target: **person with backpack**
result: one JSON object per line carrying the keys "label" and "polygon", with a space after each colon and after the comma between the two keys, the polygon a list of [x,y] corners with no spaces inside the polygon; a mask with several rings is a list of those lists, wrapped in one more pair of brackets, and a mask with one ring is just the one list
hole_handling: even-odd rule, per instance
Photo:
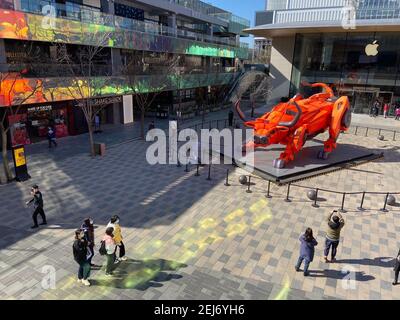
{"label": "person with backpack", "polygon": [[31,194],[33,197],[32,199],[26,202],[27,207],[32,201],[34,205],[34,211],[32,217],[34,224],[31,228],[34,229],[39,227],[37,219],[37,216],[40,215],[42,219],[42,221],[41,225],[46,225],[47,223],[45,212],[44,213],[43,206],[44,206],[42,193],[39,191],[39,187],[38,185],[34,185],[31,189]]}
{"label": "person with backpack", "polygon": [[73,252],[74,260],[79,264],[78,275],[78,282],[84,284],[86,287],[91,285],[88,279],[90,275],[90,264],[88,261],[88,243],[85,238],[84,231],[80,229],[75,231],[75,240],[73,244]]}
{"label": "person with backpack", "polygon": [[335,262],[336,260],[337,249],[340,241],[340,235],[341,231],[345,224],[345,222],[342,216],[338,211],[334,210],[333,212],[328,214],[326,218],[327,227],[326,236],[325,248],[324,253],[324,257],[325,263],[329,263],[328,257],[330,249],[332,247],[331,256],[331,262]]}
{"label": "person with backpack", "polygon": [[119,216],[115,215],[114,215],[107,226],[107,228],[113,228],[114,230],[113,234],[113,238],[116,244],[117,248],[119,248],[119,258],[115,261],[119,262],[122,261],[126,261],[127,259],[125,255],[125,247],[123,241],[122,232],[121,234],[120,220]]}
{"label": "person with backpack", "polygon": [[315,246],[319,244],[313,236],[313,232],[311,228],[307,228],[306,232],[302,235],[301,235],[299,239],[301,244],[300,249],[300,255],[297,263],[295,267],[295,269],[298,273],[300,270],[301,264],[305,261],[304,270],[304,276],[308,276],[309,275],[309,271],[308,271],[310,263],[313,261],[315,250]]}
{"label": "person with backpack", "polygon": [[88,250],[89,252],[88,261],[91,267],[97,267],[96,265],[92,263],[92,259],[94,256],[94,248],[95,244],[94,233],[94,224],[93,219],[89,217],[90,218],[85,219],[82,225],[81,224],[81,229],[84,233],[84,237],[88,244]]}
{"label": "person with backpack", "polygon": [[395,259],[395,263],[394,268],[395,276],[394,283],[393,281],[392,285],[395,286],[398,284],[398,279],[400,271],[400,249],[399,251],[396,258]]}
{"label": "person with backpack", "polygon": [[112,227],[108,227],[102,240],[99,252],[100,252],[101,255],[106,256],[106,276],[112,276],[112,271],[113,265],[115,261],[115,257],[116,245],[113,236],[114,229]]}

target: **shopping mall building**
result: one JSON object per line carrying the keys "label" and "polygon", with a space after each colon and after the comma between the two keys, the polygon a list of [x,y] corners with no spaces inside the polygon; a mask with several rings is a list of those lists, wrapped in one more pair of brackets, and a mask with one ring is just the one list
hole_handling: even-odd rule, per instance
{"label": "shopping mall building", "polygon": [[[198,110],[198,95],[205,95],[204,102],[216,106],[238,75],[238,64],[248,58],[248,45],[239,41],[242,36],[249,36],[241,31],[250,27],[250,22],[231,13],[198,0],[0,0],[0,114],[10,106],[15,108],[23,102],[17,114],[7,116],[11,128],[11,144],[25,144],[45,139],[47,124],[55,123],[58,137],[77,134],[87,131],[85,120],[76,87],[81,81],[75,74],[86,76],[85,72],[79,72],[79,53],[83,46],[98,45],[92,41],[100,34],[108,34],[104,49],[92,60],[94,65],[90,83],[96,84],[96,88],[83,88],[88,92],[92,92],[92,104],[101,107],[101,123],[132,123],[138,109],[133,96],[133,87],[140,92],[161,92],[149,110],[148,115],[168,116],[177,112],[178,104],[183,117],[194,115]],[[60,60],[60,43],[66,44],[66,50],[73,61]],[[121,72],[131,61],[140,61],[130,75]],[[171,75],[170,62],[177,63],[175,73]],[[72,78],[70,69],[77,70]]]}
{"label": "shopping mall building", "polygon": [[258,37],[272,38],[271,67],[271,74],[273,86],[273,100],[275,101],[282,97],[290,96],[306,90],[301,85],[302,81],[311,83],[320,82],[331,84],[339,95],[347,95],[351,99],[353,111],[357,113],[368,113],[373,102],[377,97],[382,102],[397,102],[400,98],[400,0],[360,0],[356,1],[342,0],[266,0],[266,11],[256,12],[256,27],[247,31]]}

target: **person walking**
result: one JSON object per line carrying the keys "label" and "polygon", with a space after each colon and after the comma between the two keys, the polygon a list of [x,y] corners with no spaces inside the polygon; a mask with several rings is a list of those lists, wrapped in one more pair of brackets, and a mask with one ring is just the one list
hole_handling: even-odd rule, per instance
{"label": "person walking", "polygon": [[395,120],[400,120],[400,105],[398,105],[395,112]]}
{"label": "person walking", "polygon": [[125,248],[124,244],[122,240],[123,240],[120,224],[120,220],[119,216],[115,215],[114,215],[107,226],[107,228],[113,228],[113,238],[115,242],[116,246],[116,248],[119,248],[119,258],[116,259],[116,262],[124,261],[128,260],[127,259],[125,255]]}
{"label": "person walking", "polygon": [[74,260],[79,264],[78,275],[78,282],[84,284],[86,287],[91,285],[88,279],[90,275],[90,264],[88,260],[89,253],[88,250],[88,243],[85,237],[84,231],[80,229],[75,231],[75,240],[73,244],[73,250]]}
{"label": "person walking", "polygon": [[44,205],[42,193],[40,192],[39,187],[38,185],[34,185],[31,189],[31,191],[32,199],[26,202],[27,206],[33,202],[34,206],[34,211],[32,217],[34,224],[31,228],[34,229],[39,227],[37,219],[37,216],[40,215],[42,219],[42,223],[39,225],[46,225],[47,221],[45,213],[43,207]]}
{"label": "person walking", "polygon": [[380,107],[380,103],[378,99],[376,99],[373,105],[372,112],[372,117],[377,117],[379,113]]}
{"label": "person walking", "polygon": [[342,216],[338,211],[334,210],[333,212],[328,214],[326,218],[327,227],[326,236],[324,255],[324,259],[326,263],[329,263],[328,257],[330,249],[332,249],[331,254],[331,262],[335,262],[336,260],[337,249],[340,241],[340,235],[341,231],[345,224],[345,222]]}
{"label": "person walking", "polygon": [[384,106],[384,118],[386,119],[388,116],[390,108],[390,104],[389,103],[385,103]]}
{"label": "person walking", "polygon": [[394,268],[395,276],[394,283],[393,281],[392,285],[394,285],[394,286],[398,284],[398,279],[400,271],[400,249],[399,251],[396,258],[395,259],[395,263]]}
{"label": "person walking", "polygon": [[308,276],[309,274],[309,266],[312,261],[313,261],[315,252],[315,246],[319,245],[313,235],[313,232],[311,228],[307,228],[307,229],[303,235],[301,235],[299,239],[301,244],[300,247],[300,255],[297,263],[295,267],[295,269],[298,273],[300,270],[301,264],[305,261],[304,268],[304,276]]}
{"label": "person walking", "polygon": [[102,240],[103,241],[104,241],[106,252],[106,276],[111,276],[112,274],[113,265],[115,261],[115,257],[116,245],[113,236],[114,229],[111,227],[107,227],[105,234]]}
{"label": "person walking", "polygon": [[101,132],[100,129],[100,125],[101,121],[100,116],[99,114],[96,114],[94,119],[95,129],[94,133],[98,133]]}
{"label": "person walking", "polygon": [[58,145],[56,141],[56,133],[54,127],[50,126],[48,128],[47,136],[49,145],[49,149],[53,148],[52,147],[52,145],[53,143],[56,148]]}
{"label": "person walking", "polygon": [[90,218],[85,219],[81,227],[81,229],[84,233],[84,237],[88,244],[88,263],[89,263],[91,267],[96,267],[98,266],[92,263],[92,259],[94,256],[94,248],[95,244],[94,231],[94,223],[93,219],[89,217]]}

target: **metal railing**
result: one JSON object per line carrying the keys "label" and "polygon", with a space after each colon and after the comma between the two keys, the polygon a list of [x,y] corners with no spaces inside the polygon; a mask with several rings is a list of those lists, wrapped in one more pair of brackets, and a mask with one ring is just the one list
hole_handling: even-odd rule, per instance
{"label": "metal railing", "polygon": [[[88,6],[72,3],[63,4],[55,3],[49,0],[43,0],[39,1],[33,0],[25,0],[20,10],[29,13],[44,15],[54,14],[55,17],[72,20],[79,21],[83,23],[96,24],[134,31],[138,31],[152,34],[176,37],[178,38],[191,39],[196,41],[214,43],[235,47],[242,46],[235,40],[222,37],[217,37],[205,34],[185,30],[177,28],[173,28],[153,22],[131,19],[104,13],[100,11],[100,9]],[[246,44],[242,43],[243,48],[246,48]]]}

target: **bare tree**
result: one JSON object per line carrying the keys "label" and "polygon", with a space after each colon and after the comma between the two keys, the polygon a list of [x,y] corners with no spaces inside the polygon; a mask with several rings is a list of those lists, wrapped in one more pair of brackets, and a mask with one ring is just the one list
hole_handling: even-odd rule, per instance
{"label": "bare tree", "polygon": [[[68,93],[77,103],[83,112],[88,127],[90,150],[90,155],[95,156],[95,149],[93,135],[93,124],[95,117],[106,105],[94,105],[93,98],[102,95],[102,89],[107,86],[107,77],[111,76],[111,70],[106,66],[101,66],[97,65],[98,59],[105,55],[104,52],[110,41],[111,31],[98,31],[85,34],[84,35],[86,45],[79,48],[75,54],[68,50],[68,45],[64,43],[58,43],[58,53],[57,62],[65,66],[71,84],[67,86]],[[103,68],[104,71],[101,77],[97,75],[99,74],[99,68]]]}
{"label": "bare tree", "polygon": [[270,77],[266,76],[263,76],[260,81],[255,83],[251,88],[250,98],[251,110],[251,117],[254,117],[255,105],[256,101],[260,99],[261,100],[267,104],[269,98],[271,94],[271,84]]}
{"label": "bare tree", "polygon": [[179,64],[179,56],[170,58],[165,57],[165,61],[164,66],[158,76],[148,75],[146,71],[147,66],[142,56],[135,55],[130,57],[128,61],[123,65],[121,67],[121,72],[124,77],[128,88],[133,95],[137,106],[140,112],[141,138],[144,139],[145,135],[145,130],[144,126],[145,122],[145,114],[152,105],[155,100],[165,89],[171,85],[168,76],[172,74]]}
{"label": "bare tree", "polygon": [[[0,128],[2,147],[3,168],[7,182],[13,181],[13,176],[9,164],[8,151],[8,143],[7,134],[13,126],[7,125],[7,121],[9,118],[18,114],[22,106],[34,96],[41,91],[42,83],[39,79],[27,79],[23,77],[25,72],[22,70],[19,72],[0,72],[0,93],[3,97],[3,103],[2,112],[0,116]],[[23,87],[25,91],[22,93],[18,88]]]}

